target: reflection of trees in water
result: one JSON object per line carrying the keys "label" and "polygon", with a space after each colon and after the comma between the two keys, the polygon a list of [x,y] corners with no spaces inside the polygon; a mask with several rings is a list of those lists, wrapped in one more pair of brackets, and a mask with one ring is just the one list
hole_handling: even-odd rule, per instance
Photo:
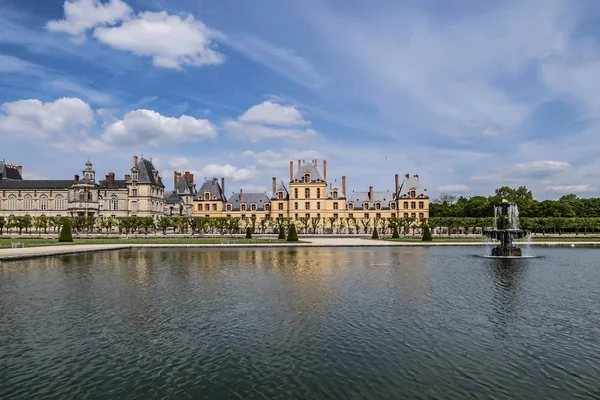
{"label": "reflection of trees in water", "polygon": [[429,271],[429,249],[422,247],[413,247],[411,248],[396,248],[391,250],[390,257],[391,261],[390,276],[390,283],[394,292],[402,302],[410,301],[425,296],[430,288]]}
{"label": "reflection of trees in water", "polygon": [[489,259],[489,270],[493,284],[492,289],[493,303],[495,314],[490,314],[490,318],[499,335],[504,336],[508,335],[513,330],[508,327],[516,315],[518,306],[518,299],[520,292],[520,288],[523,281],[527,266],[524,260],[504,259]]}

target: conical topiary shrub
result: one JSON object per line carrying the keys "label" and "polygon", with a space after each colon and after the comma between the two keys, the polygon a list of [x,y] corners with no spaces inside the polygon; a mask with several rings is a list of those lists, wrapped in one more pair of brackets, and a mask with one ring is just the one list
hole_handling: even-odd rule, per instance
{"label": "conical topiary shrub", "polygon": [[245,238],[248,239],[252,239],[252,236],[250,227],[247,227],[246,230],[246,234]]}
{"label": "conical topiary shrub", "polygon": [[290,225],[287,237],[287,241],[290,242],[295,242],[299,241],[297,232],[295,224],[290,224]]}
{"label": "conical topiary shrub", "polygon": [[399,234],[398,229],[396,225],[394,225],[393,230],[392,239],[399,239]]}
{"label": "conical topiary shrub", "polygon": [[374,228],[373,231],[372,235],[372,239],[379,239],[379,237],[378,233],[377,228]]}
{"label": "conical topiary shrub", "polygon": [[62,225],[58,241],[61,242],[73,242],[72,231],[70,222],[67,220],[65,220]]}
{"label": "conical topiary shrub", "polygon": [[283,226],[280,226],[279,230],[279,234],[278,239],[281,240],[285,240],[286,238],[285,231]]}
{"label": "conical topiary shrub", "polygon": [[422,241],[432,241],[432,236],[430,228],[426,225],[423,229]]}

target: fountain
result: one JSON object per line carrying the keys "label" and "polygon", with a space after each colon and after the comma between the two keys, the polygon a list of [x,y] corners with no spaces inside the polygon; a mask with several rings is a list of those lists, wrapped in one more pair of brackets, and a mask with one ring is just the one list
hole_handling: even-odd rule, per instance
{"label": "fountain", "polygon": [[496,257],[522,257],[522,249],[513,245],[513,240],[528,237],[531,232],[519,229],[518,208],[516,204],[510,203],[503,199],[501,203],[496,205],[494,209],[494,224],[493,229],[487,229],[483,231],[483,235],[486,240],[497,240],[501,244],[491,249],[491,256]]}

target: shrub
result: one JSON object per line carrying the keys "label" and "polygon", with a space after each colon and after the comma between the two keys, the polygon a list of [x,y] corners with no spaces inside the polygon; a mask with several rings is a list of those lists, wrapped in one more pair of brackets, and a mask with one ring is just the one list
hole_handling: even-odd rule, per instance
{"label": "shrub", "polygon": [[252,239],[252,236],[250,227],[247,227],[246,230],[246,234],[245,238],[248,239]]}
{"label": "shrub", "polygon": [[290,224],[287,239],[288,242],[296,242],[299,240],[295,224]]}
{"label": "shrub", "polygon": [[399,234],[398,229],[396,225],[394,225],[393,230],[392,239],[399,239]]}
{"label": "shrub", "polygon": [[279,234],[278,239],[283,240],[287,239],[286,238],[285,231],[283,226],[282,226],[280,227],[279,228]]}
{"label": "shrub", "polygon": [[378,233],[377,228],[374,228],[373,231],[372,235],[372,239],[379,239],[379,237]]}
{"label": "shrub", "polygon": [[70,222],[67,220],[65,220],[62,225],[58,241],[61,242],[73,242],[72,231]]}
{"label": "shrub", "polygon": [[428,225],[425,225],[423,229],[422,241],[432,241],[432,236],[431,231]]}

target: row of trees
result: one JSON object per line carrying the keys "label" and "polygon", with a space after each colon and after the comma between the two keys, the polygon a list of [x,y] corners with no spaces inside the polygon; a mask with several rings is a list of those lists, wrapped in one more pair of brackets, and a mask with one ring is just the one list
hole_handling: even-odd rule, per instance
{"label": "row of trees", "polygon": [[488,196],[457,197],[449,194],[442,194],[439,199],[434,200],[430,205],[430,217],[469,217],[473,218],[494,217],[494,206],[505,199],[518,205],[520,217],[571,218],[587,218],[600,217],[600,198],[578,198],[574,193],[563,196],[558,200],[549,200],[539,201],[534,199],[532,192],[522,185],[517,189],[502,187],[495,190],[494,195]]}

